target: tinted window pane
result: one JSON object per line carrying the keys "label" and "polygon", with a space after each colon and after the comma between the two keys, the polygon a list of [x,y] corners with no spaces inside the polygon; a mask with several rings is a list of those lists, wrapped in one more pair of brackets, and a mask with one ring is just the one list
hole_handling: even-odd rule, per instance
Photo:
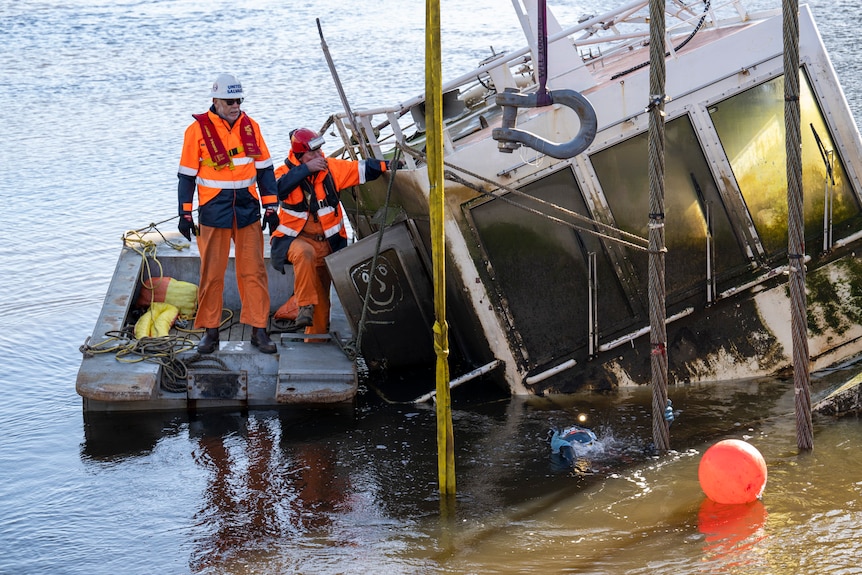
{"label": "tinted window pane", "polygon": [[[598,252],[600,328],[630,319],[630,311],[613,273],[612,266],[603,257],[599,240],[592,234],[580,232],[500,200],[492,200],[473,207],[471,213],[482,245],[493,268],[496,285],[505,294],[510,314],[534,365],[538,365],[569,353],[587,343],[589,329],[587,252]],[[520,190],[583,215],[588,213],[572,171],[566,168]],[[508,199],[562,218],[561,214],[526,198],[508,193]]]}
{"label": "tinted window pane", "polygon": [[[748,261],[734,233],[688,116],[684,116],[667,123],[665,127],[665,242],[667,249],[665,267],[667,299],[670,303],[693,289],[705,291],[707,274],[707,227],[706,210],[710,211],[715,252],[715,271],[718,278]],[[644,132],[612,147],[592,155],[591,160],[616,222],[620,228],[643,237],[648,237],[649,208],[648,133]],[[648,276],[648,256],[645,252],[630,250],[630,258],[644,285]]]}
{"label": "tinted window pane", "polygon": [[[784,82],[783,76],[741,93],[711,108],[711,117],[731,165],[735,178],[765,249],[770,255],[785,252],[787,247],[787,181],[785,157]],[[827,173],[824,156],[834,164],[833,209],[832,219],[837,233],[847,230],[859,209],[855,201],[840,158],[834,151],[834,145],[805,76],[801,73],[800,90],[800,104],[802,148],[802,175],[806,239],[810,242],[822,237]],[[822,148],[818,145],[815,131],[821,140]]]}

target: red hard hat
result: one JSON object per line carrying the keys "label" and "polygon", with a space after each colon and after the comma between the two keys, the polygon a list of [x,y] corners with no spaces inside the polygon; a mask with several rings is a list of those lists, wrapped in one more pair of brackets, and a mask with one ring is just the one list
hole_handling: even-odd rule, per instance
{"label": "red hard hat", "polygon": [[295,155],[299,155],[303,153],[319,149],[325,142],[324,138],[308,128],[301,128],[292,131],[290,135],[291,141],[291,150]]}

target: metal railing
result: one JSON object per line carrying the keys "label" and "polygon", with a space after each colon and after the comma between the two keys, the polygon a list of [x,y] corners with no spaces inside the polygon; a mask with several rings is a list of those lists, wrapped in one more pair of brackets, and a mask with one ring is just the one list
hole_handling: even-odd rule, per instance
{"label": "metal railing", "polygon": [[[648,0],[637,0],[599,15],[586,17],[576,24],[549,36],[548,43],[570,42],[581,51],[579,60],[572,63],[571,70],[587,66],[597,70],[608,59],[647,43],[649,39]],[[321,132],[333,126],[344,145],[333,154],[355,159],[363,155],[361,150],[374,157],[384,157],[392,152],[396,144],[409,145],[424,142],[424,126],[420,126],[409,112],[425,103],[424,93],[395,105],[351,111],[360,133],[361,143],[352,135],[351,120],[346,110],[332,114],[324,125]],[[536,38],[527,38],[527,46],[514,52],[493,54],[473,70],[445,83],[442,88],[443,94],[451,94],[468,104],[464,114],[447,118],[444,109],[444,144],[451,150],[453,140],[450,128],[473,110],[493,106],[493,96],[507,87],[515,87],[527,93],[537,87],[532,56],[536,42]],[[666,12],[669,23],[667,27],[668,47],[673,46],[669,39],[690,33],[697,25],[704,29],[717,29],[759,19],[781,12],[777,10],[749,13],[738,0],[715,4],[686,4],[678,0],[669,0]],[[405,158],[408,168],[416,168],[415,160],[409,156]],[[520,11],[519,0],[513,0],[516,11]],[[527,16],[521,12],[518,17],[525,23]],[[584,90],[590,86],[573,86],[577,90]]]}

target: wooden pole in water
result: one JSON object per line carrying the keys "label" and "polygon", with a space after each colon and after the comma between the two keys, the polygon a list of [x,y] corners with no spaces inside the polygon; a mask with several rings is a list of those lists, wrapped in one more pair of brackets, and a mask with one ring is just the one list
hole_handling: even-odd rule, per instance
{"label": "wooden pole in water", "polygon": [[669,424],[663,416],[667,405],[667,378],[668,364],[666,346],[665,269],[664,200],[665,150],[664,110],[666,69],[665,64],[665,0],[650,0],[650,80],[648,140],[649,144],[648,164],[649,176],[649,300],[652,384],[653,388],[652,403],[652,426],[655,449],[660,453],[669,450]]}
{"label": "wooden pole in water", "polygon": [[797,445],[799,449],[808,450],[813,449],[813,438],[810,391],[809,352],[807,333],[807,305],[805,289],[805,255],[801,150],[800,108],[798,0],[783,0],[784,42],[784,79],[786,146],[786,169],[787,181],[789,286],[791,305],[791,326],[792,334]]}
{"label": "wooden pole in water", "polygon": [[427,167],[429,182],[429,197],[435,318],[433,329],[436,359],[436,404],[439,490],[442,495],[455,495],[454,444],[449,385],[448,344],[448,327],[446,319],[445,272],[444,195],[442,90],[442,75],[440,33],[440,13],[439,0],[426,0],[426,87],[425,96]]}

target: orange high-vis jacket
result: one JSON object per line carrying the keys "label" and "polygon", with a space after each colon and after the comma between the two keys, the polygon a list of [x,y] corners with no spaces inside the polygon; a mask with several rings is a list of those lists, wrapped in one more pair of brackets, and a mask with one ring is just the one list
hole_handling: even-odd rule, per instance
{"label": "orange high-vis jacket", "polygon": [[323,228],[325,236],[334,252],[347,245],[347,236],[343,219],[344,215],[340,200],[340,191],[377,178],[388,169],[386,161],[374,159],[356,161],[333,158],[326,158],[327,170],[310,174],[292,188],[284,185],[291,170],[299,170],[307,175],[309,170],[291,152],[283,165],[277,168],[279,203],[279,225],[271,238],[271,263],[274,268],[284,273],[283,269],[290,243],[297,237],[310,217],[317,217]]}
{"label": "orange high-vis jacket", "polygon": [[[201,224],[221,228],[231,228],[235,219],[237,227],[244,227],[260,220],[260,205],[275,207],[278,203],[274,177],[258,180],[258,170],[272,170],[273,163],[257,123],[243,112],[241,117],[231,126],[211,109],[206,113],[231,160],[229,166],[219,168],[212,159],[199,122],[195,121],[186,129],[178,173],[179,177],[193,177],[198,191],[199,220]],[[248,155],[242,146],[241,129],[243,115],[253,130],[260,156],[254,158]],[[181,184],[179,188],[180,213],[192,213],[193,192]],[[261,185],[260,196],[257,186]]]}

